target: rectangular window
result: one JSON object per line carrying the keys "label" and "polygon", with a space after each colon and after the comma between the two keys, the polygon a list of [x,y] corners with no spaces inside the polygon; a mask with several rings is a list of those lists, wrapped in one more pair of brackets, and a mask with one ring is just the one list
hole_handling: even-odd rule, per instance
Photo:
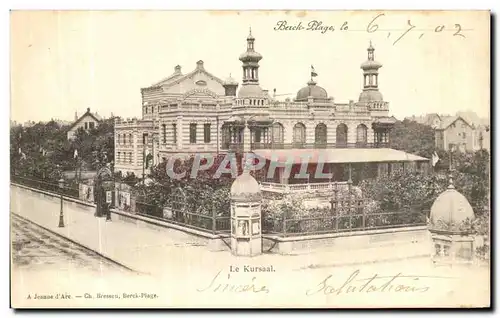
{"label": "rectangular window", "polygon": [[167,124],[162,124],[163,139],[163,143],[166,144],[167,142],[166,125]]}
{"label": "rectangular window", "polygon": [[132,163],[132,153],[129,153],[129,163]]}
{"label": "rectangular window", "polygon": [[87,130],[88,128],[88,124],[86,121],[84,124],[84,129]]}
{"label": "rectangular window", "polygon": [[120,162],[121,158],[121,152],[118,152],[117,155],[117,162]]}
{"label": "rectangular window", "polygon": [[95,123],[93,122],[89,122],[89,127],[90,129],[94,129],[95,127]]}
{"label": "rectangular window", "polygon": [[175,123],[172,125],[173,131],[173,143],[176,144],[177,144],[177,126]]}
{"label": "rectangular window", "polygon": [[208,123],[206,124],[204,124],[204,143],[210,143],[211,139],[210,136],[211,138],[210,134],[211,132],[210,128],[210,124]]}
{"label": "rectangular window", "polygon": [[190,126],[190,134],[189,132],[190,143],[195,144],[197,140],[196,136],[197,124],[195,123],[191,123]]}

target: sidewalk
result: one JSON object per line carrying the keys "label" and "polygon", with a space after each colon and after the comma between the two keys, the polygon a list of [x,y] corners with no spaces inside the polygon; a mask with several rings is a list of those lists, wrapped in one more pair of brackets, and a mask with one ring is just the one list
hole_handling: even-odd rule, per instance
{"label": "sidewalk", "polygon": [[364,263],[373,263],[373,259],[380,261],[390,261],[405,259],[405,253],[415,255],[415,248],[420,249],[423,256],[427,253],[426,246],[411,244],[406,248],[400,246],[396,249],[392,247],[378,248],[371,250],[354,250],[332,251],[327,248],[308,254],[290,255],[264,254],[253,258],[233,256],[230,251],[216,252],[209,252],[205,246],[199,246],[187,236],[177,235],[169,235],[164,231],[118,220],[115,215],[112,222],[106,222],[104,218],[95,218],[94,213],[94,208],[81,206],[65,201],[63,206],[65,228],[58,228],[60,207],[60,202],[58,198],[51,199],[46,197],[40,197],[28,191],[11,186],[11,211],[36,223],[52,231],[62,235],[122,264],[136,271],[156,276],[174,272],[187,274],[195,268],[214,268],[227,269],[229,265],[251,265],[280,267],[279,270],[299,270],[343,266],[351,266]]}

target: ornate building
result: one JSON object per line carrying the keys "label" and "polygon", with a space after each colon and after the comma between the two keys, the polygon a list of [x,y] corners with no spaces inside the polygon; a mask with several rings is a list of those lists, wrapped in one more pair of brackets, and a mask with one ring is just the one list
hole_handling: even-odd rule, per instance
{"label": "ornate building", "polygon": [[[363,88],[358,100],[347,103],[337,103],[313,78],[314,72],[304,88],[299,89],[294,100],[278,101],[259,85],[259,61],[264,57],[255,50],[255,39],[250,32],[247,38],[247,50],[238,58],[242,63],[243,76],[241,85],[232,77],[222,80],[206,70],[203,61],[198,61],[193,71],[183,74],[180,66],[176,66],[173,74],[149,87],[141,89],[142,97],[142,119],[115,122],[115,171],[133,172],[140,177],[150,164],[143,164],[143,158],[150,158],[156,164],[176,154],[211,153],[217,154],[235,151],[252,152],[268,161],[272,161],[271,155],[286,156],[307,152],[313,156],[326,155],[330,171],[335,171],[335,179],[339,181],[348,169],[337,170],[338,166],[349,167],[349,180],[351,176],[351,163],[376,163],[379,173],[390,171],[393,163],[398,165],[406,163],[427,162],[426,158],[419,157],[389,148],[389,131],[397,119],[389,115],[389,103],[385,101],[378,87],[378,77],[381,64],[375,60],[375,50],[370,42],[367,52],[367,60],[362,64]],[[272,180],[260,180],[263,185],[267,181],[288,184],[288,178],[281,175]]]}

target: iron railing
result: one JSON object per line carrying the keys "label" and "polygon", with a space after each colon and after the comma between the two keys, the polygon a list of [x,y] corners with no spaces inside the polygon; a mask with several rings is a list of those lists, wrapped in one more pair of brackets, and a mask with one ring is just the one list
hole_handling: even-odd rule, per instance
{"label": "iron railing", "polygon": [[427,211],[414,211],[410,209],[393,212],[369,213],[363,213],[364,208],[359,202],[354,205],[345,213],[336,213],[327,208],[321,216],[296,218],[287,218],[286,213],[280,218],[267,218],[264,214],[263,219],[262,228],[264,234],[272,234],[284,237],[289,236],[315,235],[324,234],[372,230],[404,227],[423,226],[427,224]]}
{"label": "iron railing", "polygon": [[324,142],[304,143],[299,142],[287,143],[272,143],[274,142],[266,143],[257,143],[255,142],[251,144],[251,150],[266,149],[313,149],[346,148],[384,148],[389,147],[389,143],[371,143],[365,142],[347,143],[328,143]]}
{"label": "iron railing", "polygon": [[[308,217],[291,217],[284,213],[281,217],[270,218],[263,212],[262,219],[262,233],[278,235],[283,237],[292,236],[322,234],[372,230],[402,227],[421,226],[427,224],[428,209],[421,207],[411,207],[405,208],[400,211],[382,212],[368,212],[363,199],[348,198],[337,198],[330,200],[331,208],[311,209]],[[219,211],[215,209],[205,214],[191,212],[182,207],[182,202],[173,207],[164,207],[139,201],[135,201],[135,212],[140,215],[214,234],[231,232],[229,211]],[[11,177],[11,182],[60,195],[71,197],[79,199],[78,189],[67,186],[60,187],[59,183],[49,182],[15,175]]]}
{"label": "iron railing", "polygon": [[57,195],[61,195],[74,198],[79,200],[79,191],[78,187],[73,187],[65,185],[61,186],[59,183],[49,182],[42,180],[30,178],[22,176],[12,175],[11,178],[11,182],[26,186],[37,189],[57,194]]}
{"label": "iron railing", "polygon": [[[265,142],[254,142],[250,144],[251,150],[268,149],[328,149],[351,148],[349,149],[358,148],[362,149],[365,148],[386,148],[390,147],[390,143],[386,142],[374,143],[363,142],[349,143],[333,143],[321,142],[307,143],[297,142],[287,143]],[[225,142],[221,144],[221,149],[224,149],[232,151],[239,151],[243,150],[243,143],[233,143]]]}
{"label": "iron railing", "polygon": [[190,212],[182,209],[173,209],[170,207],[163,207],[138,201],[140,202],[135,202],[136,214],[163,221],[214,234],[225,233],[230,232],[230,216],[218,215],[217,211],[214,209],[210,215]]}

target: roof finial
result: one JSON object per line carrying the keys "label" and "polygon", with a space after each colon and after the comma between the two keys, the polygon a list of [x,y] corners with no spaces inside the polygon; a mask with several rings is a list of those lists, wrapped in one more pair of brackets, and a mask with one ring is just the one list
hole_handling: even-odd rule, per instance
{"label": "roof finial", "polygon": [[451,171],[450,170],[449,178],[449,182],[448,189],[454,189],[453,178]]}
{"label": "roof finial", "polygon": [[252,36],[251,27],[250,25],[249,30],[249,37],[251,37]]}
{"label": "roof finial", "polygon": [[243,171],[242,174],[244,174],[248,175],[250,172],[252,165],[252,164],[248,158],[247,161],[246,159],[243,167]]}

